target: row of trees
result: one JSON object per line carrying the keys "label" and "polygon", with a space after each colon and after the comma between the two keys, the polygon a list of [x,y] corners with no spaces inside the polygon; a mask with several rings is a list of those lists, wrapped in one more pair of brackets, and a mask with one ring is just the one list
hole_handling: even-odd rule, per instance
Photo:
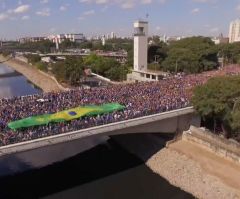
{"label": "row of trees", "polygon": [[78,57],[68,57],[63,61],[58,61],[53,64],[47,64],[41,62],[41,57],[37,54],[30,54],[26,56],[28,60],[28,62],[35,66],[39,69],[46,72],[50,69],[59,81],[68,83],[72,85],[79,85],[84,75],[84,69],[91,69],[93,72],[108,78],[114,81],[122,81],[126,79],[126,76],[129,71],[129,67],[126,65],[122,65],[114,59],[109,58],[105,58],[101,56],[97,56],[96,54],[92,54],[84,58]]}
{"label": "row of trees", "polygon": [[197,87],[194,91],[194,95],[192,99],[192,103],[197,111],[199,112],[205,122],[205,125],[210,128],[212,128],[214,132],[218,129],[222,132],[224,132],[226,137],[236,139],[240,142],[240,80],[240,76],[228,77],[217,77],[209,80],[205,85]]}
{"label": "row of trees", "polygon": [[200,73],[200,72],[213,69],[218,66],[218,58],[224,58],[224,64],[235,63],[240,63],[240,45],[239,43],[215,45],[210,38],[204,37],[196,37],[186,38],[179,41],[169,42],[171,43],[167,44],[160,42],[158,37],[152,37],[153,44],[149,46],[148,52],[148,56],[149,64],[150,69],[155,69],[173,72]]}
{"label": "row of trees", "polygon": [[75,85],[79,84],[84,74],[84,69],[91,69],[92,71],[93,72],[108,78],[114,81],[121,81],[125,79],[128,72],[128,67],[125,65],[120,65],[120,63],[115,60],[110,58],[106,58],[93,54],[83,59],[78,57],[67,57],[66,61],[61,62],[57,62],[57,63],[53,65],[52,70],[58,80],[62,81],[66,81],[71,84]]}

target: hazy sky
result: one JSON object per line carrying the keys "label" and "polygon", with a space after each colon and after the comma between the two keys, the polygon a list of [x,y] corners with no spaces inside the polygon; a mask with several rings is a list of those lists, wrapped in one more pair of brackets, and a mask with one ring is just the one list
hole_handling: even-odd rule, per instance
{"label": "hazy sky", "polygon": [[0,38],[18,38],[24,36],[39,36],[60,33],[67,33],[71,32],[78,33],[83,33],[86,35],[91,35],[106,34],[113,31],[117,33],[117,35],[128,36],[132,34],[132,22],[140,18],[145,19],[147,13],[149,14],[150,34],[187,35],[217,35],[222,32],[224,35],[228,35],[229,22],[239,17],[240,13],[240,0],[0,0]]}

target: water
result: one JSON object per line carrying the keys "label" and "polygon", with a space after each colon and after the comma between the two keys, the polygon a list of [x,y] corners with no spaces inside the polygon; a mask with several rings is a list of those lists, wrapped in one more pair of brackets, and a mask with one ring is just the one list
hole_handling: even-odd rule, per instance
{"label": "water", "polygon": [[[41,91],[35,87],[34,86],[34,85],[29,83],[25,77],[21,75],[14,77],[1,77],[0,80],[0,98],[7,98],[15,96],[18,96],[27,95],[40,93]],[[0,64],[0,74],[6,74],[14,72],[14,70],[6,65],[2,64]]]}
{"label": "water", "polygon": [[[144,163],[144,162],[118,145],[114,140],[111,139],[106,142],[98,145],[86,151],[64,160],[42,168],[36,169],[30,169],[24,172],[3,177],[0,177],[0,198],[6,198],[29,199],[33,198],[56,199],[76,199],[82,198],[85,199],[135,199],[133,198],[144,199],[166,198],[177,199],[182,198],[187,199],[193,198],[192,196],[169,184],[168,182],[158,175],[153,173]],[[44,151],[44,154],[48,154],[48,151]]]}
{"label": "water", "polygon": [[[86,199],[136,199],[148,199],[169,198],[173,199],[184,198],[193,198],[191,195],[171,185],[161,177],[153,173],[144,163],[144,162],[123,148],[112,139],[100,138],[90,138],[88,139],[75,141],[38,149],[8,156],[0,157],[0,199],[30,199],[34,198],[55,199],[77,199],[81,198]],[[14,77],[0,78],[0,97],[8,97],[33,94],[41,92],[28,82],[25,77],[21,76]],[[12,72],[13,70],[5,65],[0,64],[0,74]],[[136,140],[133,136],[129,141]]]}

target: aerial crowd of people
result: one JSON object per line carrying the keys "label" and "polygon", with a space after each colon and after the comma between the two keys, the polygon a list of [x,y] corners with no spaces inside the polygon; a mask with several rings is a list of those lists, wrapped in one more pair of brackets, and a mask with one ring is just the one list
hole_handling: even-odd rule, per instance
{"label": "aerial crowd of people", "polygon": [[[40,94],[28,96],[15,97],[8,99],[0,99],[0,146],[2,146],[25,141],[53,135],[65,133],[69,132],[101,125],[130,119],[168,111],[183,108],[189,106],[193,88],[198,85],[201,85],[207,82],[209,78],[216,76],[227,75],[235,75],[240,74],[240,67],[234,65],[223,68],[199,74],[186,75],[182,74],[169,77],[166,79],[156,82],[152,82],[125,84],[114,85],[105,87],[85,89],[79,88],[72,90],[58,93],[54,92]],[[47,125],[25,128],[14,131],[7,127],[9,122],[37,115],[53,113],[68,109],[91,104],[98,105],[115,102],[125,106],[124,110],[110,113],[93,117],[85,117],[67,122],[55,123],[50,123]]]}

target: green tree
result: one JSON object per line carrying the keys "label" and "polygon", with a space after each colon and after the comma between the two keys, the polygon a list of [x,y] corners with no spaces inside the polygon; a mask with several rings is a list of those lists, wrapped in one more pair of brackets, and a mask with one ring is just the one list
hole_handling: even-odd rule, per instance
{"label": "green tree", "polygon": [[65,69],[65,77],[72,85],[76,85],[80,84],[80,81],[83,73],[84,67],[83,61],[82,58],[71,57],[67,57],[64,63]]}
{"label": "green tree", "polygon": [[28,58],[28,63],[34,64],[40,62],[41,61],[41,57],[37,54],[30,54],[26,55],[27,60]]}
{"label": "green tree", "polygon": [[53,63],[52,70],[52,71],[59,82],[63,82],[66,81],[66,69],[64,63],[65,62],[58,62],[54,64]]}
{"label": "green tree", "polygon": [[99,56],[96,55],[96,54],[92,54],[90,55],[84,59],[84,62],[85,66],[90,67],[93,72],[110,79],[116,81],[122,81],[126,79],[126,76],[129,71],[129,66],[127,65],[122,65],[114,59],[110,58],[106,58]]}
{"label": "green tree", "polygon": [[38,52],[45,53],[50,53],[52,48],[55,48],[55,44],[49,40],[43,40],[45,41],[33,42],[29,42],[21,44],[20,44],[16,47],[19,49],[25,50],[23,51],[35,52],[40,51]]}
{"label": "green tree", "polygon": [[69,83],[72,85],[79,85],[81,82],[82,74],[83,76],[84,64],[82,58],[72,57],[67,57],[65,61],[63,62],[59,62],[53,65],[53,72],[58,80],[60,81],[64,81]]}
{"label": "green tree", "polygon": [[48,67],[46,63],[38,62],[35,64],[38,69],[42,71],[47,72],[48,71]]}
{"label": "green tree", "polygon": [[221,44],[217,46],[217,49],[219,53],[219,57],[224,57],[225,63],[226,64],[231,64],[231,63],[233,64],[240,63],[240,42],[236,42],[236,43],[225,44]]}
{"label": "green tree", "polygon": [[60,49],[64,50],[70,48],[75,48],[77,46],[76,42],[73,42],[68,39],[64,40],[60,45]]}
{"label": "green tree", "polygon": [[112,67],[107,71],[106,72],[106,77],[114,81],[122,81],[126,80],[126,76],[129,72],[128,67],[126,65],[122,65],[117,67]]}
{"label": "green tree", "polygon": [[211,79],[205,85],[197,87],[194,91],[194,96],[193,94],[192,102],[195,108],[205,121],[212,121],[214,130],[217,124],[221,124],[222,129],[226,134],[227,137],[235,137],[239,136],[240,122],[239,123],[240,109],[239,103],[240,95],[240,76],[235,77],[219,77]]}
{"label": "green tree", "polygon": [[173,42],[170,44],[168,53],[167,54],[167,58],[164,60],[162,64],[164,69],[171,72],[182,71],[189,73],[196,73],[208,70],[212,70],[218,66],[218,58],[217,56],[218,52],[216,49],[215,45],[211,40],[210,38],[200,37],[193,37],[189,38],[183,39],[179,41]]}
{"label": "green tree", "polygon": [[[158,42],[158,44],[150,45],[148,48],[148,63],[152,63],[156,61],[159,63],[161,63],[167,56],[168,48],[166,44],[162,42]],[[156,59],[157,57],[157,61]]]}

